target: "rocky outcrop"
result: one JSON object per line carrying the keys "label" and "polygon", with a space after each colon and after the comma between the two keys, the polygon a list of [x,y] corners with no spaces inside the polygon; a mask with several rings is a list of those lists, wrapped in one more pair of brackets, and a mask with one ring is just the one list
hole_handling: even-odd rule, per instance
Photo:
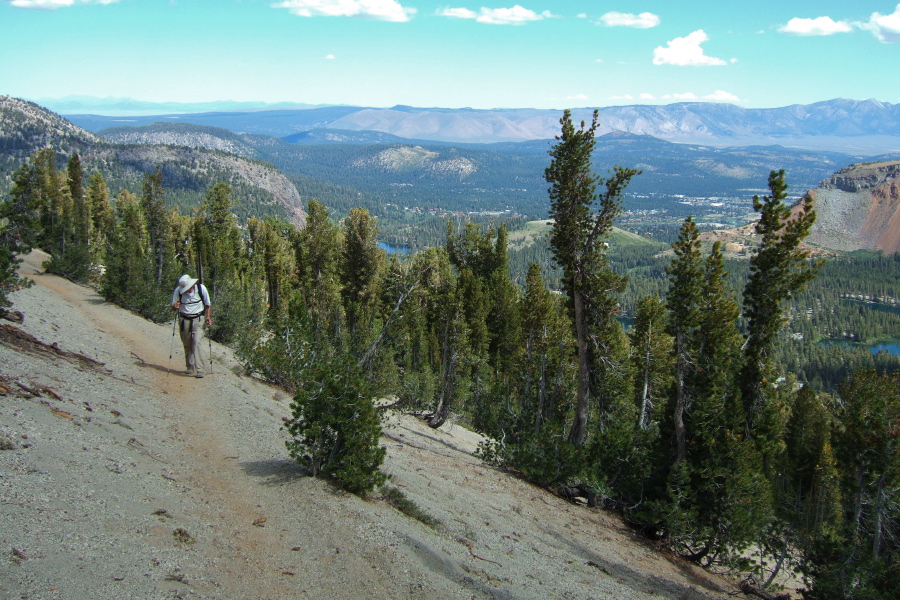
{"label": "rocky outcrop", "polygon": [[59,116],[33,103],[0,95],[0,154],[8,160],[0,162],[0,193],[9,185],[8,175],[37,150],[48,147],[63,155],[78,152],[86,169],[95,168],[102,171],[112,169],[125,181],[138,179],[160,166],[168,177],[167,185],[179,186],[191,190],[203,190],[208,185],[221,181],[244,188],[254,201],[264,203],[277,202],[283,207],[294,226],[305,226],[305,213],[302,200],[294,185],[271,164],[254,159],[258,152],[239,136],[228,131],[186,124],[164,124],[137,129],[127,129],[99,137],[76,126]]}
{"label": "rocky outcrop", "polygon": [[35,151],[45,147],[78,147],[99,142],[97,136],[78,127],[59,116],[31,102],[6,96],[0,96],[0,153],[18,159],[29,156]]}
{"label": "rocky outcrop", "polygon": [[895,161],[858,163],[842,169],[809,193],[814,197],[817,220],[809,239],[811,243],[839,250],[849,251],[861,249],[882,250],[886,255],[900,251],[900,160]]}
{"label": "rocky outcrop", "polygon": [[252,158],[259,158],[259,152],[236,134],[224,129],[200,126],[187,123],[158,123],[141,127],[120,127],[101,131],[98,135],[104,140],[119,144],[170,145],[215,150]]}

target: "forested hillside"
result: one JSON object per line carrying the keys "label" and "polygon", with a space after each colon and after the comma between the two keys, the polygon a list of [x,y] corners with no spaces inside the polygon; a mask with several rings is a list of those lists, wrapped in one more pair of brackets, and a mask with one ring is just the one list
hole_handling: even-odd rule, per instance
{"label": "forested hillside", "polygon": [[[454,144],[407,140],[385,134],[317,129],[279,139],[257,134],[236,134],[223,129],[185,124],[158,123],[142,127],[119,127],[98,132],[103,139],[116,142],[173,143],[185,146],[224,149],[268,161],[293,179],[302,194],[318,198],[343,217],[354,206],[362,206],[389,225],[408,211],[414,214],[440,212],[515,214],[537,218],[547,217],[546,185],[541,176],[550,146],[549,140],[493,144]],[[697,202],[710,199],[742,206],[748,212],[753,191],[772,169],[780,166],[792,174],[792,185],[809,190],[838,169],[855,161],[852,156],[835,152],[810,152],[779,147],[717,148],[672,143],[651,137],[614,132],[598,138],[594,156],[595,169],[602,174],[620,163],[641,168],[644,176],[635,181],[626,200],[627,211],[656,210],[675,220],[709,207],[698,207]]]}
{"label": "forested hillside", "polygon": [[9,191],[13,183],[12,174],[27,158],[43,148],[52,148],[55,154],[55,167],[59,168],[76,153],[88,174],[102,173],[107,184],[117,194],[119,189],[138,194],[144,177],[159,168],[165,185],[166,201],[186,214],[198,206],[206,189],[219,182],[230,184],[237,203],[235,210],[243,222],[252,215],[260,216],[271,215],[302,225],[304,214],[301,198],[293,184],[268,163],[204,147],[169,146],[107,143],[35,104],[0,95],[0,194]]}
{"label": "forested hillside", "polygon": [[[118,164],[89,174],[75,151],[60,170],[54,148],[36,150],[12,172],[10,192],[0,206],[0,296],[18,284],[15,255],[37,246],[50,253],[46,270],[98,286],[105,298],[160,322],[171,317],[167,300],[180,273],[202,273],[217,312],[210,336],[233,346],[248,371],[293,395],[287,452],[308,471],[363,496],[385,483],[379,406],[386,403],[418,415],[434,428],[452,419],[486,435],[480,458],[577,502],[616,510],[657,543],[703,566],[736,568],[753,576],[746,584],[759,593],[786,569],[803,574],[807,598],[892,598],[900,581],[900,448],[900,381],[886,357],[814,368],[821,357],[790,352],[792,338],[852,340],[890,329],[840,312],[867,303],[896,304],[895,277],[873,278],[896,270],[894,259],[872,254],[822,264],[804,244],[816,218],[811,196],[791,207],[785,170],[770,170],[765,193],[751,199],[758,219],[743,263],[727,261],[721,242],[704,247],[694,217],[657,233],[674,238],[670,248],[641,234],[613,229],[626,213],[625,195],[644,174],[638,168],[616,167],[602,177],[595,173],[596,120],[577,127],[566,112],[561,134],[544,160],[543,187],[548,190],[550,223],[488,223],[444,219],[442,243],[405,255],[378,249],[379,221],[366,208],[352,207],[337,221],[324,203],[311,199],[302,229],[283,219],[250,217],[239,228],[233,188],[224,180],[207,187],[197,208],[185,215],[168,199],[162,168],[143,175],[138,193],[110,187]],[[415,177],[432,170],[429,182],[465,178],[478,153],[389,146],[354,149],[352,163],[364,171]],[[547,252],[518,273],[510,254],[542,246]],[[196,150],[172,149],[170,169],[195,169],[178,161]],[[316,158],[336,170],[347,155],[336,152]],[[137,146],[131,159],[139,164],[146,149]]]}

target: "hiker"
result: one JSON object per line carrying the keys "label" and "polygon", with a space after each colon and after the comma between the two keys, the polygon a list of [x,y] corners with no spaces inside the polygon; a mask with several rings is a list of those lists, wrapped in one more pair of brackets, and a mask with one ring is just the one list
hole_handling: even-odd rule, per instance
{"label": "hiker", "polygon": [[185,351],[187,374],[199,378],[204,377],[204,363],[200,352],[203,329],[199,320],[205,316],[205,323],[207,327],[211,326],[211,304],[206,286],[202,284],[197,285],[198,280],[184,273],[179,280],[172,297],[172,311],[178,311],[178,317],[180,335]]}

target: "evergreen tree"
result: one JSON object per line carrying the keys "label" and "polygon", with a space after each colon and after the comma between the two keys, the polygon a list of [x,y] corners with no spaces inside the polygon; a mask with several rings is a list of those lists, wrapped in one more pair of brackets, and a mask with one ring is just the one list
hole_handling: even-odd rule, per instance
{"label": "evergreen tree", "polygon": [[[550,153],[551,163],[545,172],[545,178],[551,186],[549,192],[551,203],[550,216],[554,222],[550,235],[550,243],[556,260],[563,270],[563,287],[568,296],[570,313],[574,325],[578,363],[578,378],[575,415],[569,437],[572,443],[580,445],[586,442],[591,394],[592,366],[612,357],[610,344],[614,343],[613,316],[617,311],[616,295],[624,290],[626,279],[611,270],[605,251],[605,240],[621,210],[622,193],[632,178],[639,171],[616,167],[612,176],[604,181],[607,189],[600,199],[599,211],[594,214],[598,180],[592,172],[591,161],[598,115],[596,110],[590,128],[583,123],[577,131],[571,120],[571,112],[566,110],[561,121],[562,131]],[[597,394],[602,415],[606,410],[601,394]]]}
{"label": "evergreen tree", "polygon": [[658,424],[665,414],[666,402],[672,382],[672,339],[666,332],[668,321],[668,314],[662,301],[657,296],[647,296],[638,303],[634,326],[629,335],[632,354],[632,368],[636,375],[634,379],[635,401],[640,410],[638,426],[645,431]]}
{"label": "evergreen tree", "polygon": [[315,200],[311,200],[308,205],[306,227],[297,233],[293,241],[296,265],[302,303],[315,333],[314,337],[321,343],[327,340],[334,344],[341,344],[343,317],[341,307],[339,268],[342,244],[340,230],[329,218],[327,208]]}
{"label": "evergreen tree", "polygon": [[378,229],[376,220],[364,209],[356,208],[351,210],[344,222],[344,232],[340,268],[341,294],[346,315],[348,335],[357,351],[363,351],[372,340],[380,288],[380,279],[386,263],[386,252],[377,246]]}
{"label": "evergreen tree", "polygon": [[386,481],[386,477],[379,469],[387,452],[379,444],[382,433],[380,420],[373,402],[376,393],[351,357],[332,356],[321,358],[303,368],[298,390],[291,405],[293,417],[285,426],[292,437],[286,443],[289,454],[313,476],[321,475],[329,477],[346,490],[364,496]]}
{"label": "evergreen tree", "polygon": [[290,224],[270,218],[264,221],[254,218],[250,218],[247,225],[248,232],[247,249],[251,272],[257,277],[261,277],[265,281],[267,314],[276,322],[282,314],[284,296],[290,289],[290,280],[296,270],[291,245],[291,238],[296,232]]}
{"label": "evergreen tree", "polygon": [[[145,314],[149,309],[152,313],[151,305],[155,294],[155,268],[152,257],[149,253],[150,244],[146,226],[146,221],[138,197],[124,189],[117,198],[116,206],[118,225],[114,233],[110,237],[110,250],[108,254],[107,266],[101,285],[101,292],[108,301],[115,302],[129,309]],[[168,297],[164,301],[168,306]]]}
{"label": "evergreen tree", "polygon": [[86,282],[93,276],[95,268],[95,262],[91,247],[92,227],[91,207],[87,202],[83,183],[84,175],[78,154],[74,152],[68,162],[66,174],[66,186],[59,195],[60,200],[56,207],[58,212],[54,220],[55,227],[51,236],[49,248],[53,255],[46,265],[47,270],[78,282]]}
{"label": "evergreen tree", "polygon": [[483,229],[471,220],[457,236],[452,223],[448,223],[446,249],[451,262],[458,271],[458,294],[463,307],[467,337],[467,349],[462,362],[471,385],[470,408],[475,428],[486,433],[495,431],[498,410],[510,382],[504,381],[503,365],[510,365],[516,354],[519,338],[519,316],[515,306],[518,292],[510,280],[507,249],[508,237],[505,227]]}
{"label": "evergreen tree", "polygon": [[219,182],[209,189],[190,225],[194,256],[199,256],[203,271],[203,283],[208,289],[213,303],[219,306],[217,310],[219,316],[209,334],[212,339],[222,342],[235,339],[247,325],[248,309],[245,305],[255,300],[250,287],[239,285],[239,274],[247,268],[240,231],[237,226],[237,220],[233,213],[232,189],[228,184]]}
{"label": "evergreen tree", "polygon": [[900,436],[900,380],[895,376],[878,375],[875,371],[859,371],[845,381],[839,390],[844,409],[838,412],[844,431],[835,438],[835,452],[842,481],[843,528],[838,536],[820,538],[809,554],[803,570],[811,587],[804,597],[809,599],[834,598],[885,600],[895,597],[900,581],[900,466],[900,451],[897,441]]}
{"label": "evergreen tree", "polygon": [[676,453],[675,466],[679,465],[686,458],[686,448],[685,411],[691,407],[691,381],[695,359],[694,352],[696,345],[696,331],[699,324],[702,286],[702,261],[700,253],[699,234],[692,217],[688,217],[683,224],[678,241],[672,244],[675,255],[671,265],[667,269],[671,285],[667,298],[667,306],[671,315],[669,327],[669,333],[673,336],[674,342],[675,368],[673,425]]}
{"label": "evergreen tree", "polygon": [[90,175],[86,196],[86,201],[89,207],[91,218],[91,234],[90,245],[93,255],[98,263],[105,263],[108,237],[112,234],[116,225],[115,214],[109,200],[109,192],[108,187],[101,172]]}
{"label": "evergreen tree", "polygon": [[169,216],[165,203],[161,169],[157,168],[155,173],[144,176],[142,187],[141,207],[146,219],[146,229],[150,241],[148,251],[154,261],[155,269],[154,279],[158,287],[162,284],[167,255],[170,246],[169,242],[170,224]]}
{"label": "evergreen tree", "polygon": [[30,160],[21,166],[12,176],[12,185],[9,199],[0,203],[0,309],[10,305],[6,294],[16,287],[27,283],[17,275],[17,268],[21,261],[18,255],[28,252],[37,243],[41,216],[42,194],[36,156],[32,156]]}
{"label": "evergreen tree", "polygon": [[775,379],[772,360],[778,332],[784,326],[783,304],[804,288],[815,275],[820,265],[809,262],[809,252],[799,246],[809,234],[815,219],[811,196],[806,195],[794,211],[784,202],[787,197],[787,186],[783,170],[771,172],[768,183],[771,194],[762,198],[754,195],[754,208],[761,216],[754,229],[762,240],[750,259],[750,274],[744,292],[744,316],[747,320],[747,338],[743,368],[741,375],[741,388],[746,418],[746,432],[760,440],[761,444],[770,446],[766,453],[770,453],[777,437],[775,408],[768,401]]}

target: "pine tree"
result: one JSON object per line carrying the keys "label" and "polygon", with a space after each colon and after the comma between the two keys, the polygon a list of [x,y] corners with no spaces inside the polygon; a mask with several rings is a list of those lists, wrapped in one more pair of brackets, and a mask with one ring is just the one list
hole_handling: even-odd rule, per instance
{"label": "pine tree", "polygon": [[386,252],[377,246],[378,223],[365,209],[355,208],[350,211],[343,224],[344,232],[340,268],[341,291],[347,323],[348,334],[354,347],[361,352],[371,343],[376,316],[380,289],[380,279],[386,263]]}
{"label": "pine tree", "polygon": [[0,202],[0,308],[10,305],[7,296],[8,292],[18,286],[25,284],[25,280],[17,275],[17,268],[21,261],[18,255],[29,251],[38,242],[43,194],[40,184],[36,156],[32,156],[30,160],[21,166],[12,176],[12,185],[8,200]]}
{"label": "pine tree", "polygon": [[312,200],[308,203],[306,226],[294,236],[293,244],[301,297],[315,334],[315,338],[320,342],[341,343],[343,316],[341,308],[339,265],[342,243],[340,230],[329,218],[327,208],[316,200]]}
{"label": "pine tree", "polygon": [[668,329],[674,340],[675,367],[673,424],[676,452],[676,466],[685,460],[686,450],[685,411],[690,408],[691,398],[691,381],[695,357],[693,352],[696,346],[696,331],[699,324],[702,286],[702,261],[700,253],[699,232],[690,216],[683,224],[678,241],[672,244],[675,255],[675,259],[667,269],[671,284],[667,298],[667,306],[671,315]]}
{"label": "pine tree", "polygon": [[665,413],[666,401],[672,381],[672,339],[666,332],[668,321],[668,314],[662,301],[657,296],[647,296],[638,302],[634,326],[629,335],[632,354],[632,368],[636,375],[634,379],[635,389],[634,397],[636,405],[640,408],[639,427],[644,430],[649,429],[659,422]]}
{"label": "pine tree", "polygon": [[805,287],[815,276],[820,265],[809,261],[809,251],[801,248],[800,244],[809,234],[815,219],[811,196],[806,195],[794,211],[784,202],[787,197],[787,186],[783,170],[769,174],[770,195],[762,197],[754,196],[754,209],[761,214],[754,231],[761,236],[760,244],[750,259],[750,275],[744,291],[744,316],[747,320],[747,338],[740,383],[746,420],[745,430],[748,436],[754,436],[764,448],[764,456],[769,457],[775,452],[779,435],[777,409],[770,400],[774,389],[775,378],[772,361],[778,333],[785,323],[784,304]]}
{"label": "pine tree", "polygon": [[108,187],[101,172],[90,175],[86,196],[86,200],[89,206],[91,218],[91,236],[90,245],[95,258],[100,264],[105,261],[108,237],[113,231],[116,225],[115,215],[109,200],[109,192]]}
{"label": "pine tree", "polygon": [[[101,283],[101,293],[106,299],[138,312],[146,314],[156,296],[155,275],[155,267],[152,256],[148,252],[150,247],[145,218],[138,197],[124,189],[117,198],[116,207],[118,222],[116,229],[109,237],[110,246],[107,261],[107,267]],[[168,297],[164,301],[168,306]]]}
{"label": "pine tree", "polygon": [[[571,120],[571,112],[566,110],[561,121],[562,131],[550,153],[551,163],[545,172],[545,178],[551,186],[549,192],[551,203],[550,216],[554,222],[550,235],[550,242],[555,259],[563,271],[563,287],[568,296],[570,313],[576,336],[578,363],[578,378],[575,415],[569,437],[572,444],[581,445],[586,442],[591,394],[592,366],[611,357],[615,334],[611,330],[618,307],[616,295],[624,290],[626,279],[611,271],[605,251],[605,240],[621,210],[622,194],[633,176],[640,171],[617,167],[610,178],[598,181],[592,171],[591,160],[598,114],[595,110],[590,128],[583,123],[577,131]],[[597,196],[597,183],[605,183],[606,191],[600,198],[599,212],[592,214]],[[607,412],[601,392],[598,396],[601,414]]]}
{"label": "pine tree", "polygon": [[170,221],[165,202],[161,169],[157,168],[155,173],[144,176],[142,187],[141,206],[146,218],[146,227],[150,242],[148,250],[154,261],[155,269],[154,279],[157,285],[161,287],[169,245]]}

